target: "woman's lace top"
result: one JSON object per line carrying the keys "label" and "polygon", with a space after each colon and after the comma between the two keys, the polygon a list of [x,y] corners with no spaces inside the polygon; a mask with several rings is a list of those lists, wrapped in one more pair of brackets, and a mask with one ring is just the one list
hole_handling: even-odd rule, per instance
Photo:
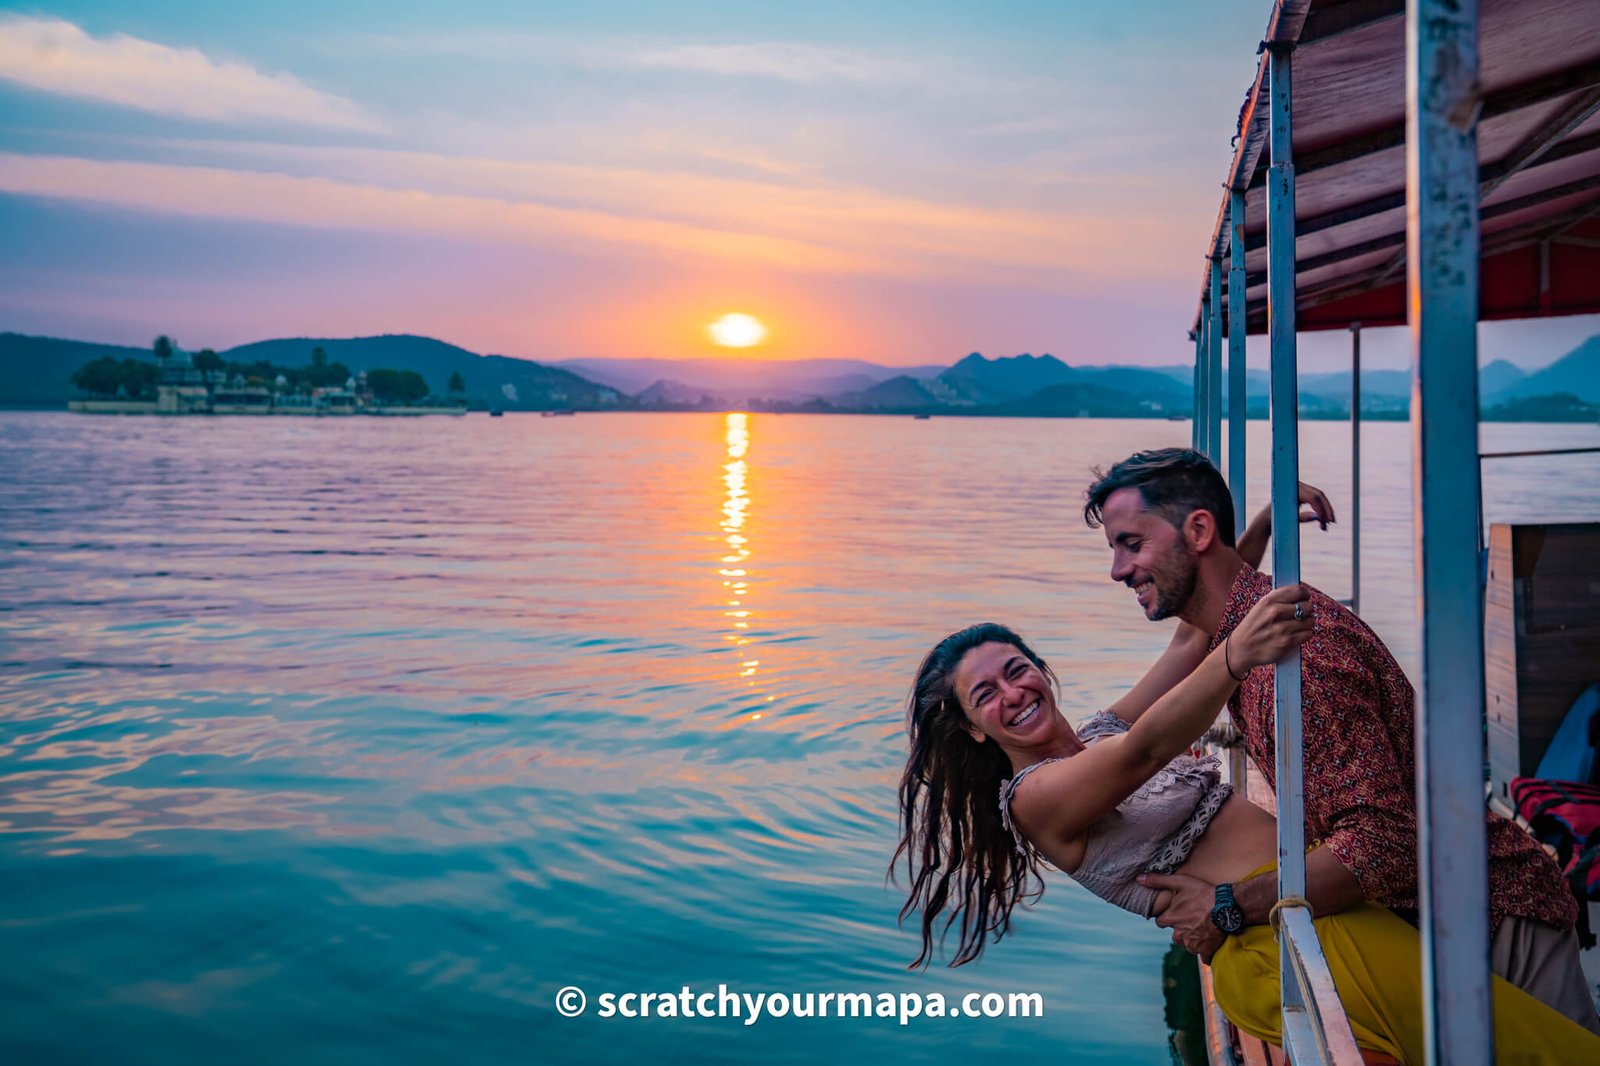
{"label": "woman's lace top", "polygon": [[[1233,789],[1221,782],[1217,758],[1178,755],[1110,813],[1090,826],[1083,860],[1070,876],[1098,897],[1145,917],[1151,917],[1157,891],[1139,885],[1135,879],[1140,873],[1170,873],[1179,868]],[[1000,792],[1001,817],[1023,855],[1035,851],[1012,822],[1011,805],[1016,788],[1029,773],[1060,758],[1032,764],[1002,785]],[[1126,732],[1130,726],[1109,711],[1101,711],[1075,729],[1079,738],[1088,745],[1105,736]]]}

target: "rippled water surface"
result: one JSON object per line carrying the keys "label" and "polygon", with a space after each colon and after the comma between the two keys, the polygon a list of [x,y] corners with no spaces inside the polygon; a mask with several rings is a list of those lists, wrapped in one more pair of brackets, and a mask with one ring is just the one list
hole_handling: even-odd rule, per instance
{"label": "rippled water surface", "polygon": [[[12,1061],[432,1062],[945,1060],[1033,1052],[1084,1062],[1166,1061],[1158,930],[1093,900],[1062,878],[977,965],[908,973],[916,936],[895,926],[901,895],[883,876],[896,836],[893,794],[903,756],[901,702],[919,656],[945,631],[991,617],[1028,634],[1062,676],[1065,705],[1087,714],[1114,696],[1167,640],[1106,577],[1105,543],[1076,514],[1088,468],[1142,447],[1187,442],[1187,423],[640,414],[403,420],[161,419],[0,412],[0,1040]],[[599,992],[715,990],[756,992],[1041,992],[1044,1019],[608,1020],[594,1016]],[[1411,663],[1408,427],[1365,427],[1363,612]],[[1585,456],[1486,464],[1489,518],[1600,518],[1600,460]],[[1303,427],[1306,473],[1348,503],[1347,427],[1317,422]],[[1348,596],[1349,526],[1306,534],[1306,578]],[[1487,447],[1600,444],[1595,427],[1488,426]],[[584,1017],[559,1017],[556,991],[574,984],[590,994]],[[1263,502],[1264,465],[1252,463],[1252,504]],[[1251,425],[1253,455],[1265,461],[1265,425]]]}

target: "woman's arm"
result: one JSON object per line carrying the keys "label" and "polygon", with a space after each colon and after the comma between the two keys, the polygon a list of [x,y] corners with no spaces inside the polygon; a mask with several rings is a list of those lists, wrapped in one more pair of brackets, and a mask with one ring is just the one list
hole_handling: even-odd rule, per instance
{"label": "woman's arm", "polygon": [[1159,699],[1190,674],[1205,660],[1210,638],[1204,631],[1180,620],[1168,646],[1130,691],[1107,708],[1124,722],[1135,723]]}
{"label": "woman's arm", "polygon": [[1053,763],[1029,775],[1016,790],[1012,807],[1013,818],[1029,839],[1042,846],[1065,843],[1082,834],[1093,822],[1106,815],[1205,731],[1247,670],[1275,662],[1292,651],[1311,633],[1312,615],[1294,616],[1296,601],[1309,601],[1309,593],[1299,585],[1275,589],[1256,604],[1229,637],[1191,673],[1154,702],[1124,734],[1103,738],[1071,758]]}
{"label": "woman's arm", "polygon": [[[1236,540],[1236,550],[1243,560],[1254,568],[1259,568],[1264,557],[1272,529],[1271,504],[1260,511]],[[1300,523],[1316,521],[1323,530],[1336,519],[1331,503],[1319,488],[1300,481],[1298,492],[1298,504],[1308,505],[1310,509],[1299,513]]]}

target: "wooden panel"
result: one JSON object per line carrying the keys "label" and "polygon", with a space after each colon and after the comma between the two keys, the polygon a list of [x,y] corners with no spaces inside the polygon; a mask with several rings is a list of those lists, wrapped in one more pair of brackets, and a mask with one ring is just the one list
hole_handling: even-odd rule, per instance
{"label": "wooden panel", "polygon": [[1496,795],[1503,795],[1511,777],[1534,773],[1562,719],[1583,689],[1600,679],[1600,619],[1595,608],[1600,602],[1600,523],[1511,526],[1497,523],[1491,528],[1485,612],[1485,650],[1490,776]]}
{"label": "wooden panel", "polygon": [[1515,595],[1511,561],[1513,527],[1498,523],[1491,526],[1485,606],[1485,649],[1487,744],[1490,774],[1494,795],[1505,796],[1510,779],[1520,774],[1521,756],[1518,744],[1517,711]]}

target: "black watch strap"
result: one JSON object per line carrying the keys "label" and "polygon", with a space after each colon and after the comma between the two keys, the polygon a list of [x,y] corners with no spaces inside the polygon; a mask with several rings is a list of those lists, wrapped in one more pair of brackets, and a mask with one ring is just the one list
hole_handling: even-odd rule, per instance
{"label": "black watch strap", "polygon": [[1224,934],[1235,935],[1245,928],[1245,918],[1233,895],[1233,886],[1230,882],[1215,886],[1214,906],[1210,915],[1212,923]]}

